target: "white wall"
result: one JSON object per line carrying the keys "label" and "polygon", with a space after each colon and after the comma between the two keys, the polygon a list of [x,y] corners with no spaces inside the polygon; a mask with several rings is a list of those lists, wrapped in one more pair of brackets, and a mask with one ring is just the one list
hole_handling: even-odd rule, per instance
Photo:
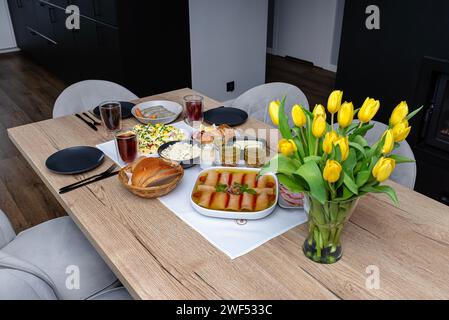
{"label": "white wall", "polygon": [[[225,101],[235,98],[245,91],[255,86],[265,83],[266,55],[268,4],[268,0],[189,0],[192,72],[192,85],[194,89],[220,101]],[[226,83],[230,81],[235,81],[235,91],[230,93],[226,92]]]}
{"label": "white wall", "polygon": [[329,70],[336,71],[337,65],[340,41],[344,7],[344,0],[276,0],[275,13],[274,49],[276,54],[283,56],[289,56],[312,62],[316,65]]}
{"label": "white wall", "polygon": [[4,51],[8,49],[16,48],[16,43],[14,34],[8,8],[7,0],[0,0],[0,51]]}

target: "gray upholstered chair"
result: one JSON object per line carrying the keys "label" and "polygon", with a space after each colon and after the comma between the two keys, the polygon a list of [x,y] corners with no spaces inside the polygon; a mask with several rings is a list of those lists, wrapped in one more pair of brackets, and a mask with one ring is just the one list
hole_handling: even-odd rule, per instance
{"label": "gray upholstered chair", "polygon": [[86,80],[74,84],[68,87],[60,94],[55,103],[53,111],[53,118],[56,118],[77,113],[91,110],[103,102],[108,101],[129,101],[139,99],[136,95],[127,89],[120,85],[112,82],[101,80]]}
{"label": "gray upholstered chair", "polygon": [[[6,215],[0,209],[0,299],[61,299],[66,300],[103,299],[127,299],[131,298],[112,272],[69,217],[58,218],[41,224],[16,235]],[[70,276],[76,276],[73,270],[79,275],[79,286],[67,285]]]}
{"label": "gray upholstered chair", "polygon": [[233,107],[245,110],[249,115],[251,117],[263,122],[273,125],[268,112],[269,103],[274,100],[281,100],[285,96],[287,97],[286,104],[286,113],[289,115],[294,104],[301,104],[305,109],[309,110],[309,104],[307,99],[303,92],[298,88],[292,85],[285,83],[269,83],[252,88],[230,103],[227,104],[228,107]]}
{"label": "gray upholstered chair", "polygon": [[[397,166],[396,169],[390,178],[391,180],[396,182],[410,189],[414,189],[415,183],[416,182],[417,168],[416,163],[405,163]],[[381,122],[373,121],[370,123],[374,124],[374,128],[369,131],[365,137],[370,145],[374,144],[383,134],[389,127]],[[415,157],[411,148],[407,141],[401,143],[401,147],[397,149],[392,153],[399,155],[415,160]]]}

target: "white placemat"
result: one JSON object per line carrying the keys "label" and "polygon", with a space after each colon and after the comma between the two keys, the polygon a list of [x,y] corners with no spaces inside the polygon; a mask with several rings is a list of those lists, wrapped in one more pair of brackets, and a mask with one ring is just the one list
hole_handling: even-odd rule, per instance
{"label": "white placemat", "polygon": [[[277,207],[275,211],[265,219],[252,221],[250,220],[244,225],[238,225],[235,220],[221,219],[212,218],[204,216],[196,212],[191,205],[189,196],[198,175],[201,170],[198,166],[186,170],[183,178],[180,184],[169,194],[159,199],[164,205],[191,227],[204,237],[217,248],[233,259],[237,258],[255,249],[270,240],[307,221],[307,216],[303,210],[288,210]],[[110,158],[114,161],[119,163],[114,141],[110,141],[96,146],[101,150]]]}

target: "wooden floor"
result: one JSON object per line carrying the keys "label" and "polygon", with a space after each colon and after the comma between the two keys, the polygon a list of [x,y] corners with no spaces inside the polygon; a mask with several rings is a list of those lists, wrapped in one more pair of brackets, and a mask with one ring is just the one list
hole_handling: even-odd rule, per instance
{"label": "wooden floor", "polygon": [[[63,209],[22,157],[10,141],[7,135],[6,129],[51,118],[53,106],[57,97],[66,86],[54,76],[19,53],[0,54],[0,207],[9,217],[16,231],[19,232],[40,223],[66,214]],[[335,80],[335,74],[309,65],[275,56],[268,55],[267,64],[267,82],[286,82],[297,86],[303,90],[309,100],[309,104],[313,106],[317,103],[325,103],[329,93],[333,88]]]}
{"label": "wooden floor", "polygon": [[9,217],[13,224],[14,229],[18,232],[48,220],[66,214],[63,209],[34,172],[10,141],[5,129],[51,118],[53,105],[58,95],[64,89],[65,85],[43,69],[20,54],[14,53],[12,54],[0,54],[0,207]]}
{"label": "wooden floor", "polygon": [[302,90],[308,99],[311,110],[318,103],[325,105],[330,93],[334,88],[336,75],[334,72],[328,71],[294,59],[285,58],[269,54],[267,56],[267,63],[266,78],[267,82],[283,82],[293,84]]}

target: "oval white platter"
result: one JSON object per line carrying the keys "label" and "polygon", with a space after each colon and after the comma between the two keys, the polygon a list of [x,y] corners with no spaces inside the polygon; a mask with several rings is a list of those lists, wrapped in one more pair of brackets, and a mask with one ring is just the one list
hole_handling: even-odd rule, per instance
{"label": "oval white platter", "polygon": [[[194,209],[199,213],[205,216],[216,218],[228,219],[232,219],[255,220],[262,219],[270,215],[276,208],[278,202],[279,190],[279,185],[278,180],[276,175],[270,173],[266,173],[274,178],[275,182],[276,198],[272,206],[264,210],[255,212],[240,212],[224,211],[207,209],[198,205],[192,200],[192,196],[195,186],[194,185],[189,195],[191,204]],[[244,171],[250,171],[258,173],[261,169],[236,167],[237,168],[227,167],[212,167],[201,171],[198,177],[207,172],[211,170],[221,170]]]}
{"label": "oval white platter", "polygon": [[[164,124],[168,124],[176,120],[183,110],[182,106],[178,103],[172,101],[160,100],[153,101],[149,101],[138,104],[132,108],[131,112],[136,119],[140,122],[146,124],[155,124],[159,123]],[[136,116],[136,109],[144,110],[156,106],[161,106],[169,111],[174,113],[174,115],[169,117],[156,119],[143,118]]]}

